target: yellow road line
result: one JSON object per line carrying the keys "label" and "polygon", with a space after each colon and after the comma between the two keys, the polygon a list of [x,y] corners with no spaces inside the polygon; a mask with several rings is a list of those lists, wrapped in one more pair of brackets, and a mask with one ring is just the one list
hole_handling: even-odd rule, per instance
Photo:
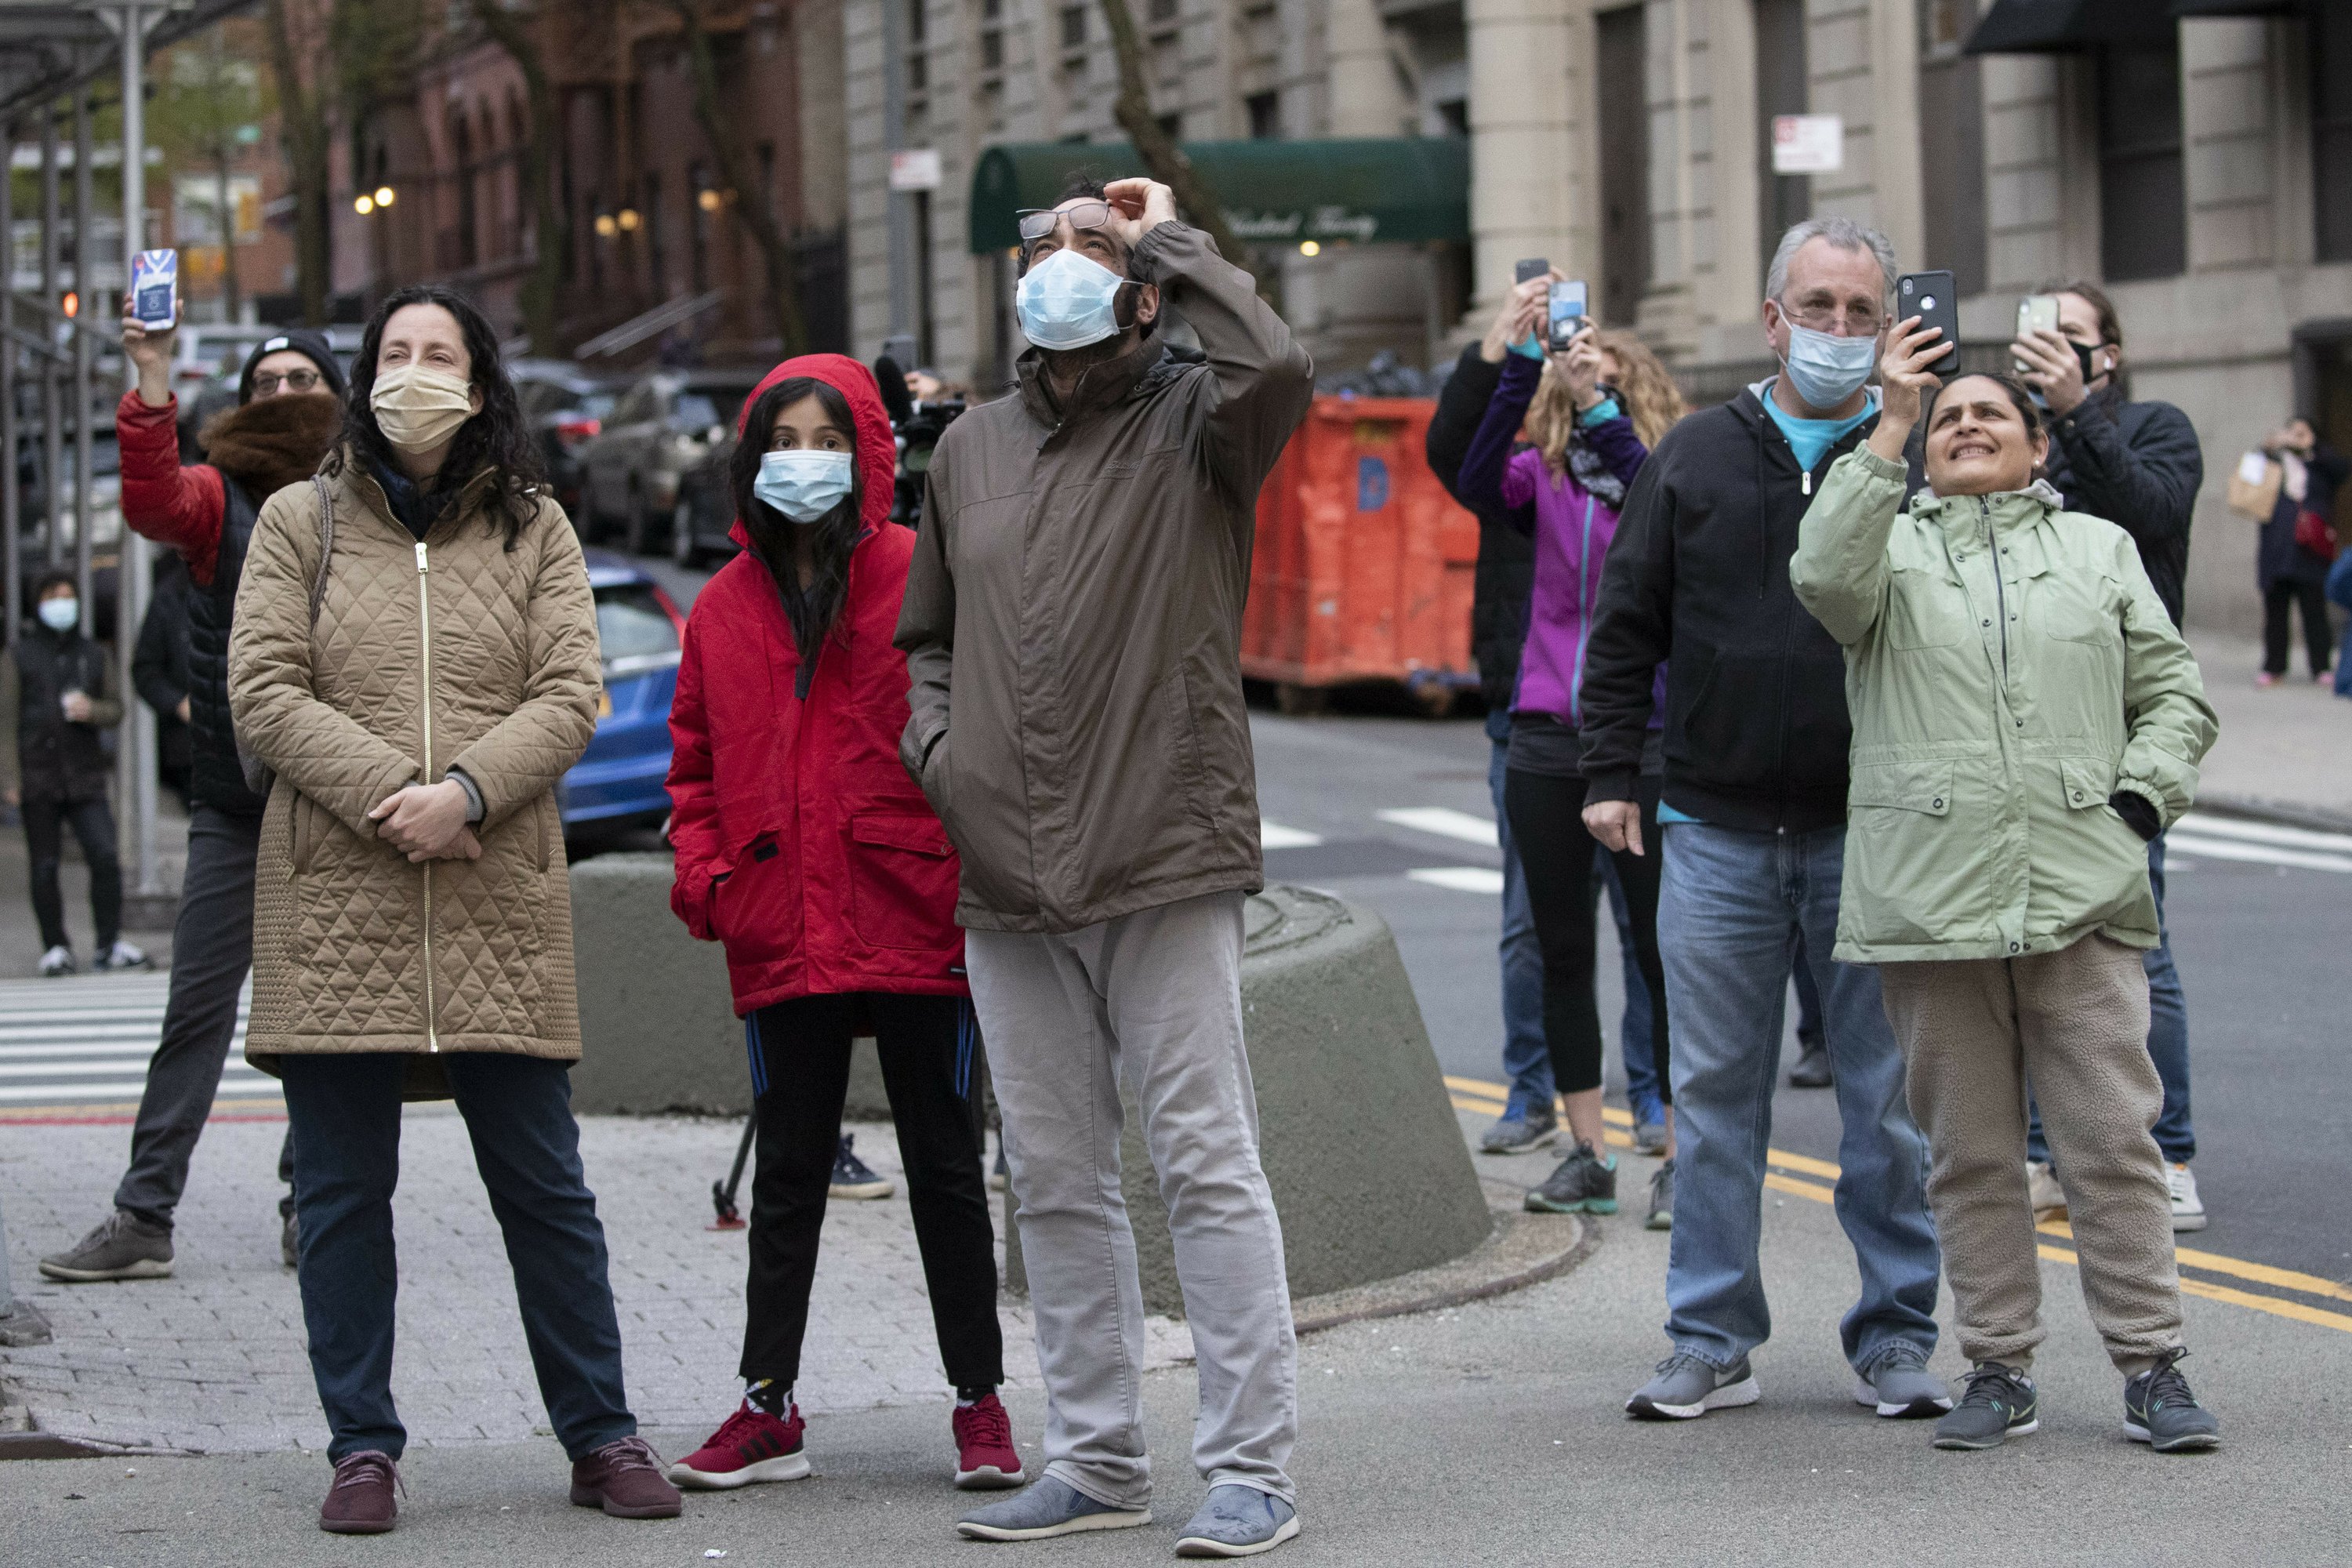
{"label": "yellow road line", "polygon": [[[2317,1276],[2175,1245],[2179,1265],[2328,1300],[2352,1301],[2352,1287]],[[2352,1331],[2352,1316],[2186,1277],[2179,1283],[2184,1293],[2249,1308],[2312,1325]],[[1450,1076],[1444,1079],[1461,1109],[1504,1110],[1507,1091],[1505,1086],[1480,1079]],[[1777,1149],[1767,1149],[1769,1164],[1833,1182],[1843,1173],[1835,1163]],[[1833,1202],[1835,1189],[1772,1170],[1763,1183],[1769,1189],[1825,1203]],[[2037,1247],[2041,1258],[2079,1268],[2076,1252],[2045,1244]],[[2071,1240],[2074,1235],[2066,1221],[2052,1220],[2037,1225],[2039,1233]],[[1614,1126],[1631,1126],[1630,1111],[1606,1106],[1603,1117]],[[1631,1138],[1612,1131],[1608,1140],[1614,1146],[1631,1146]]]}

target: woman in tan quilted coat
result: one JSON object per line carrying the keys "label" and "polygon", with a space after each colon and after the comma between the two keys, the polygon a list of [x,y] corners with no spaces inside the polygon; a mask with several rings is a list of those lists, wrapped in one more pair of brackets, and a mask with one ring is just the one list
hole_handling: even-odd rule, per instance
{"label": "woman in tan quilted coat", "polygon": [[230,694],[240,745],[273,772],[257,871],[249,1060],[282,1077],[292,1130],[301,1297],[335,1473],[320,1523],[340,1534],[389,1531],[404,1433],[390,1394],[395,1268],[392,1214],[403,1099],[455,1097],[506,1242],[531,1357],[554,1431],[573,1460],[571,1500],[624,1517],[671,1517],[680,1505],[627,1408],[604,1236],[580,1161],[567,1068],[580,1054],[565,865],[553,788],[592,738],[601,678],[593,602],[572,529],[540,483],[535,454],[488,322],[458,295],[425,286],[397,291],[379,307],[360,345],[342,441],[318,480],[279,490],[261,510],[238,593],[230,652]]}

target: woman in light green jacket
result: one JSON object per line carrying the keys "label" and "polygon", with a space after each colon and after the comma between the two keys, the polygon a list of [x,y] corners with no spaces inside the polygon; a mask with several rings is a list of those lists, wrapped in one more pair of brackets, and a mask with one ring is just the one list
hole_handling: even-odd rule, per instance
{"label": "woman in light green jacket", "polygon": [[[1909,1103],[1931,1142],[1930,1195],[1971,1369],[1964,1399],[1936,1428],[1938,1448],[1987,1448],[2037,1429],[2032,1352],[2042,1340],[2037,1243],[2024,1163],[2029,1079],[2066,1182],[2084,1290],[2111,1359],[2126,1377],[2126,1435],[2166,1452],[2214,1447],[2219,1427],[2179,1374],[2181,1316],[2164,1163],[2151,1133],[2162,1089],[2145,1047],[2150,1002],[2139,952],[2158,941],[2144,844],[2188,808],[2216,725],[2193,662],[2121,528],[2061,509],[2056,493],[2032,479],[2049,444],[2027,390],[2007,376],[1961,375],[1941,389],[1927,367],[1945,347],[1913,320],[1894,330],[1882,366],[1883,416],[1869,442],[1834,465],[1803,521],[1790,574],[1800,600],[1845,647],[1853,738],[1839,960],[1880,964],[1885,1006],[1906,1054]],[[1905,446],[1924,417],[1927,489],[1905,506]]]}

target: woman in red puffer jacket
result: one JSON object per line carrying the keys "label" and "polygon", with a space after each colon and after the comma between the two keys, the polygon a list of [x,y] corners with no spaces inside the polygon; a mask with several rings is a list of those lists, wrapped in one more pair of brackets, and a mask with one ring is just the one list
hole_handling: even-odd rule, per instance
{"label": "woman in red puffer jacket", "polygon": [[852,359],[823,353],[789,360],[768,374],[745,405],[730,473],[741,552],[704,586],[688,617],[671,719],[675,911],[697,938],[724,944],[736,1011],[745,1017],[757,1122],[741,1407],[669,1474],[678,1486],[724,1489],[807,1475],[803,1421],[793,1398],[821,1228],[837,1153],[853,1036],[877,1036],[944,1365],[956,1388],[957,1485],[1006,1488],[1025,1479],[995,1387],[1002,1380],[996,1268],[972,1074],[978,1041],[954,914],[959,866],[940,824],[897,757],[908,710],[905,657],[891,646],[915,535],[888,520],[897,451],[873,374]]}

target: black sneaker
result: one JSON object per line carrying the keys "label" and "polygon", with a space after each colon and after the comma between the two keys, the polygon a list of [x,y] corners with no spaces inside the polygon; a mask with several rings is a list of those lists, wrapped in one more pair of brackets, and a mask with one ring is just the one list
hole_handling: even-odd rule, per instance
{"label": "black sneaker", "polygon": [[2126,1383],[2125,1433],[2132,1440],[2148,1444],[2154,1452],[2165,1453],[2200,1451],[2217,1447],[2220,1441],[2218,1418],[2200,1405],[2176,1364],[2188,1352],[2178,1347],[2163,1355],[2151,1369]]}
{"label": "black sneaker", "polygon": [[1563,1214],[1582,1212],[1599,1215],[1614,1214],[1617,1209],[1615,1161],[1600,1156],[1590,1143],[1580,1142],[1543,1184],[1526,1194],[1525,1208],[1532,1212]]}
{"label": "black sneaker", "polygon": [[889,1197],[895,1191],[895,1184],[871,1170],[854,1153],[854,1135],[845,1133],[841,1138],[829,1187],[830,1196],[846,1199],[880,1199]]}
{"label": "black sneaker", "polygon": [[2026,1436],[2038,1430],[2038,1395],[2032,1381],[2022,1373],[1998,1363],[1978,1363],[1967,1375],[1966,1390],[1960,1403],[1937,1423],[1932,1446],[1942,1449],[1979,1450],[1998,1447],[2009,1438]]}

